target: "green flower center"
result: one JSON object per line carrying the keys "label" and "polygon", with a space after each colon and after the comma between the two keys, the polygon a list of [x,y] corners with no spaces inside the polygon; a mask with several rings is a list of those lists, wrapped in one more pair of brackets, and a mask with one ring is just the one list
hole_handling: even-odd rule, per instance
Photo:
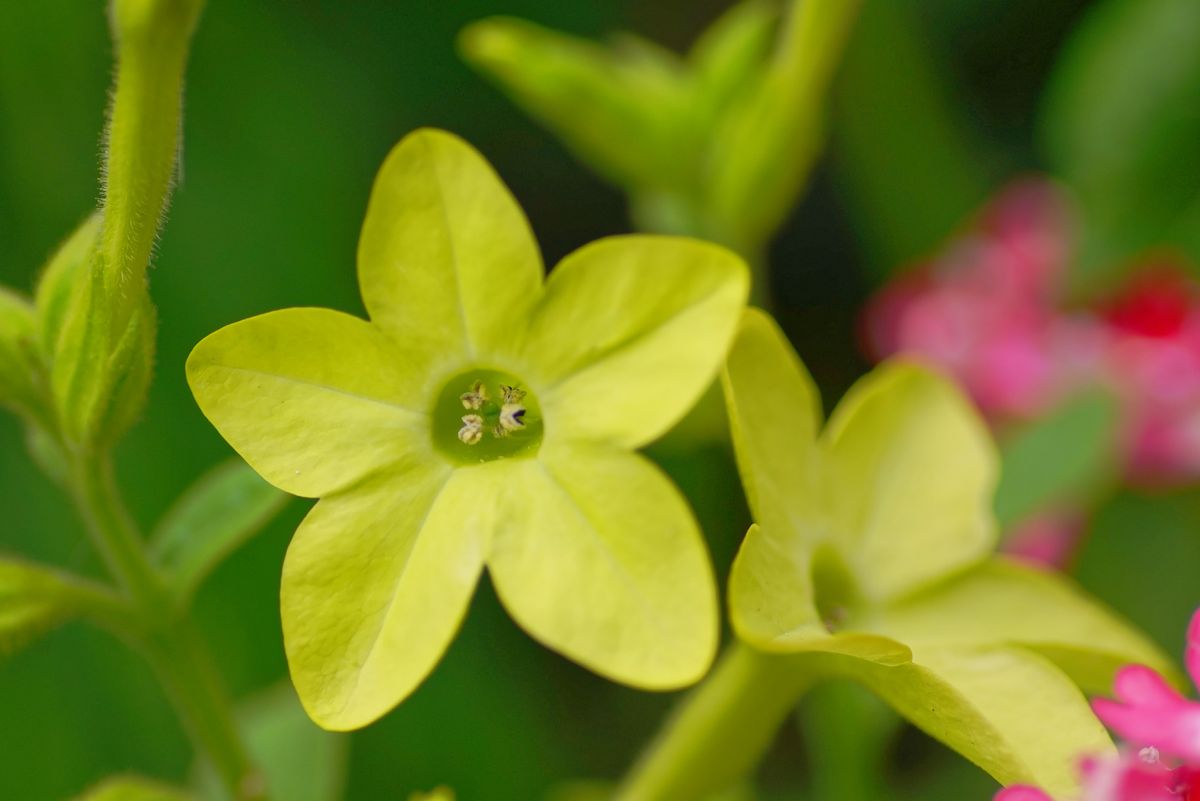
{"label": "green flower center", "polygon": [[814,598],[819,616],[828,631],[833,634],[844,628],[861,602],[855,580],[840,554],[828,544],[822,544],[813,556],[812,573],[814,588]]}
{"label": "green flower center", "polygon": [[434,443],[438,450],[453,462],[463,465],[489,461],[501,458],[535,455],[542,441],[543,426],[539,404],[527,385],[511,374],[489,369],[479,369],[459,374],[449,380],[438,395],[432,414]]}

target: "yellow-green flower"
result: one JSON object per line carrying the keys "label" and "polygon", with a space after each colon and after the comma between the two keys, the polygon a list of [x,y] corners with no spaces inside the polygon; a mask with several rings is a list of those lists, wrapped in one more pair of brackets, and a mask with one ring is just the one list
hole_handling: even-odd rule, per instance
{"label": "yellow-green flower", "polygon": [[723,248],[683,238],[632,236],[603,239],[566,256],[544,284],[540,254],[523,213],[485,160],[466,143],[444,132],[420,131],[402,140],[385,161],[374,186],[358,249],[358,276],[370,321],[324,309],[284,309],[230,325],[201,341],[188,361],[188,380],[203,411],[232,446],[267,480],[292,494],[321,498],[296,533],[283,567],[282,620],[292,678],[311,717],[327,728],[348,729],[367,724],[400,702],[433,668],[457,629],[485,563],[503,605],[532,637],[602,675],[643,688],[675,688],[696,681],[711,663],[718,631],[714,582],[698,528],[683,498],[658,468],[630,451],[658,437],[691,406],[715,373],[732,336],[747,290],[746,268]]}
{"label": "yellow-green flower", "polygon": [[822,432],[820,402],[812,381],[780,331],[766,315],[752,311],[746,314],[722,376],[740,470],[755,521],[736,559],[730,581],[731,618],[738,637],[762,651],[795,653],[798,670],[852,677],[870,687],[912,721],[1005,782],[1032,781],[1066,794],[1074,785],[1074,755],[1109,751],[1112,743],[1090,711],[1082,691],[1106,691],[1118,666],[1137,661],[1173,672],[1166,657],[1147,640],[1062,578],[992,556],[996,533],[991,507],[998,461],[987,431],[972,407],[949,380],[912,363],[882,365],[851,389]]}

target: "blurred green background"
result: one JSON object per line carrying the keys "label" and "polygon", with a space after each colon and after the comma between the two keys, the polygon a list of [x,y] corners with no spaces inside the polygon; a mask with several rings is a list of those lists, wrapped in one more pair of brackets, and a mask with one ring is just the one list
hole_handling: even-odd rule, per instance
{"label": "blurred green background", "polygon": [[[120,472],[135,514],[147,528],[199,473],[231,453],[197,411],[184,382],[182,364],[194,342],[221,325],[270,309],[314,304],[362,313],[352,266],[357,236],[373,174],[392,144],[413,127],[432,124],[464,134],[494,163],[530,216],[548,264],[593,238],[628,230],[623,201],[457,58],[456,31],[474,19],[501,12],[591,37],[627,29],[682,50],[727,4],[713,1],[456,0],[452,3],[310,0],[211,0],[195,41],[186,94],[183,172],[150,277],[161,320],[157,376],[147,413],[119,451]],[[1096,3],[1072,0],[869,0],[834,91],[830,148],[769,255],[778,316],[822,387],[827,408],[867,366],[857,347],[855,317],[866,296],[893,268],[933,248],[1009,176],[1044,167],[1038,122],[1044,89],[1064,44]],[[660,722],[672,699],[612,686],[538,647],[515,628],[485,585],[449,655],[416,695],[378,724],[351,737],[347,800],[404,799],[409,791],[445,782],[467,801],[529,801],[566,778],[619,776]],[[50,250],[96,205],[100,137],[112,64],[101,0],[0,2],[0,283],[27,291]],[[0,663],[0,800],[47,801],[69,798],[106,774],[129,770],[176,781],[188,776],[191,749],[146,665],[104,634],[73,623]],[[1104,504],[1078,568],[1080,580],[1178,653],[1187,616],[1200,597],[1200,495],[1178,491],[1159,495],[1122,493]],[[240,697],[275,685],[286,675],[277,610],[278,575],[286,544],[307,503],[295,500],[268,530],[228,561],[202,590],[197,614],[231,688]],[[30,466],[16,421],[0,416],[0,548],[92,574],[99,569],[74,516],[52,485]],[[724,573],[747,521],[736,478],[720,446],[710,446],[699,457],[660,446],[652,451],[689,494]],[[903,732],[886,746],[895,798],[989,798],[991,781],[916,733]],[[789,726],[763,769],[764,797],[794,798],[803,792],[806,758],[798,726]]]}

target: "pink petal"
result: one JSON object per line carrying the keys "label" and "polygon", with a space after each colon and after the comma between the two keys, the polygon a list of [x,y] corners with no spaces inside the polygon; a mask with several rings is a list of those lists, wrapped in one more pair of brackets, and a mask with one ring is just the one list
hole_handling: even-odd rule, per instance
{"label": "pink petal", "polygon": [[1187,644],[1185,652],[1185,662],[1194,685],[1200,688],[1200,609],[1192,616],[1187,635]]}
{"label": "pink petal", "polygon": [[1132,706],[1158,708],[1174,706],[1184,699],[1171,687],[1161,675],[1146,666],[1133,665],[1122,668],[1117,674],[1114,688],[1117,699]]}
{"label": "pink petal", "polygon": [[1043,791],[1037,788],[1028,786],[1012,786],[1002,790],[994,796],[994,801],[1053,801],[1052,797],[1047,794]]}

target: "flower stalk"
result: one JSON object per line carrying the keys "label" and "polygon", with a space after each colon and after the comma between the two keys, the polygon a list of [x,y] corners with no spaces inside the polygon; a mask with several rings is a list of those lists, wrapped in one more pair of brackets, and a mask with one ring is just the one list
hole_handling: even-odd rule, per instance
{"label": "flower stalk", "polygon": [[803,669],[796,657],[767,654],[738,642],[729,647],[712,673],[685,701],[623,783],[614,801],[691,801],[706,798],[726,789],[750,774],[764,755],[782,724],[813,680]]}
{"label": "flower stalk", "polygon": [[114,305],[111,322],[114,333],[123,330],[145,288],[145,275],[156,235],[175,179],[181,136],[183,77],[190,41],[205,0],[114,0],[111,7],[111,24],[117,52],[117,74],[106,144],[104,179],[104,223],[99,247],[108,297]]}
{"label": "flower stalk", "polygon": [[130,638],[155,669],[198,749],[212,764],[233,801],[266,801],[263,781],[251,763],[236,728],[230,702],[212,664],[212,660],[189,615],[173,608],[164,583],[148,558],[143,541],[121,499],[114,477],[110,459],[104,454],[91,454],[74,460],[70,483],[73,496],[94,546],[136,611],[138,625],[123,627],[123,633]]}

